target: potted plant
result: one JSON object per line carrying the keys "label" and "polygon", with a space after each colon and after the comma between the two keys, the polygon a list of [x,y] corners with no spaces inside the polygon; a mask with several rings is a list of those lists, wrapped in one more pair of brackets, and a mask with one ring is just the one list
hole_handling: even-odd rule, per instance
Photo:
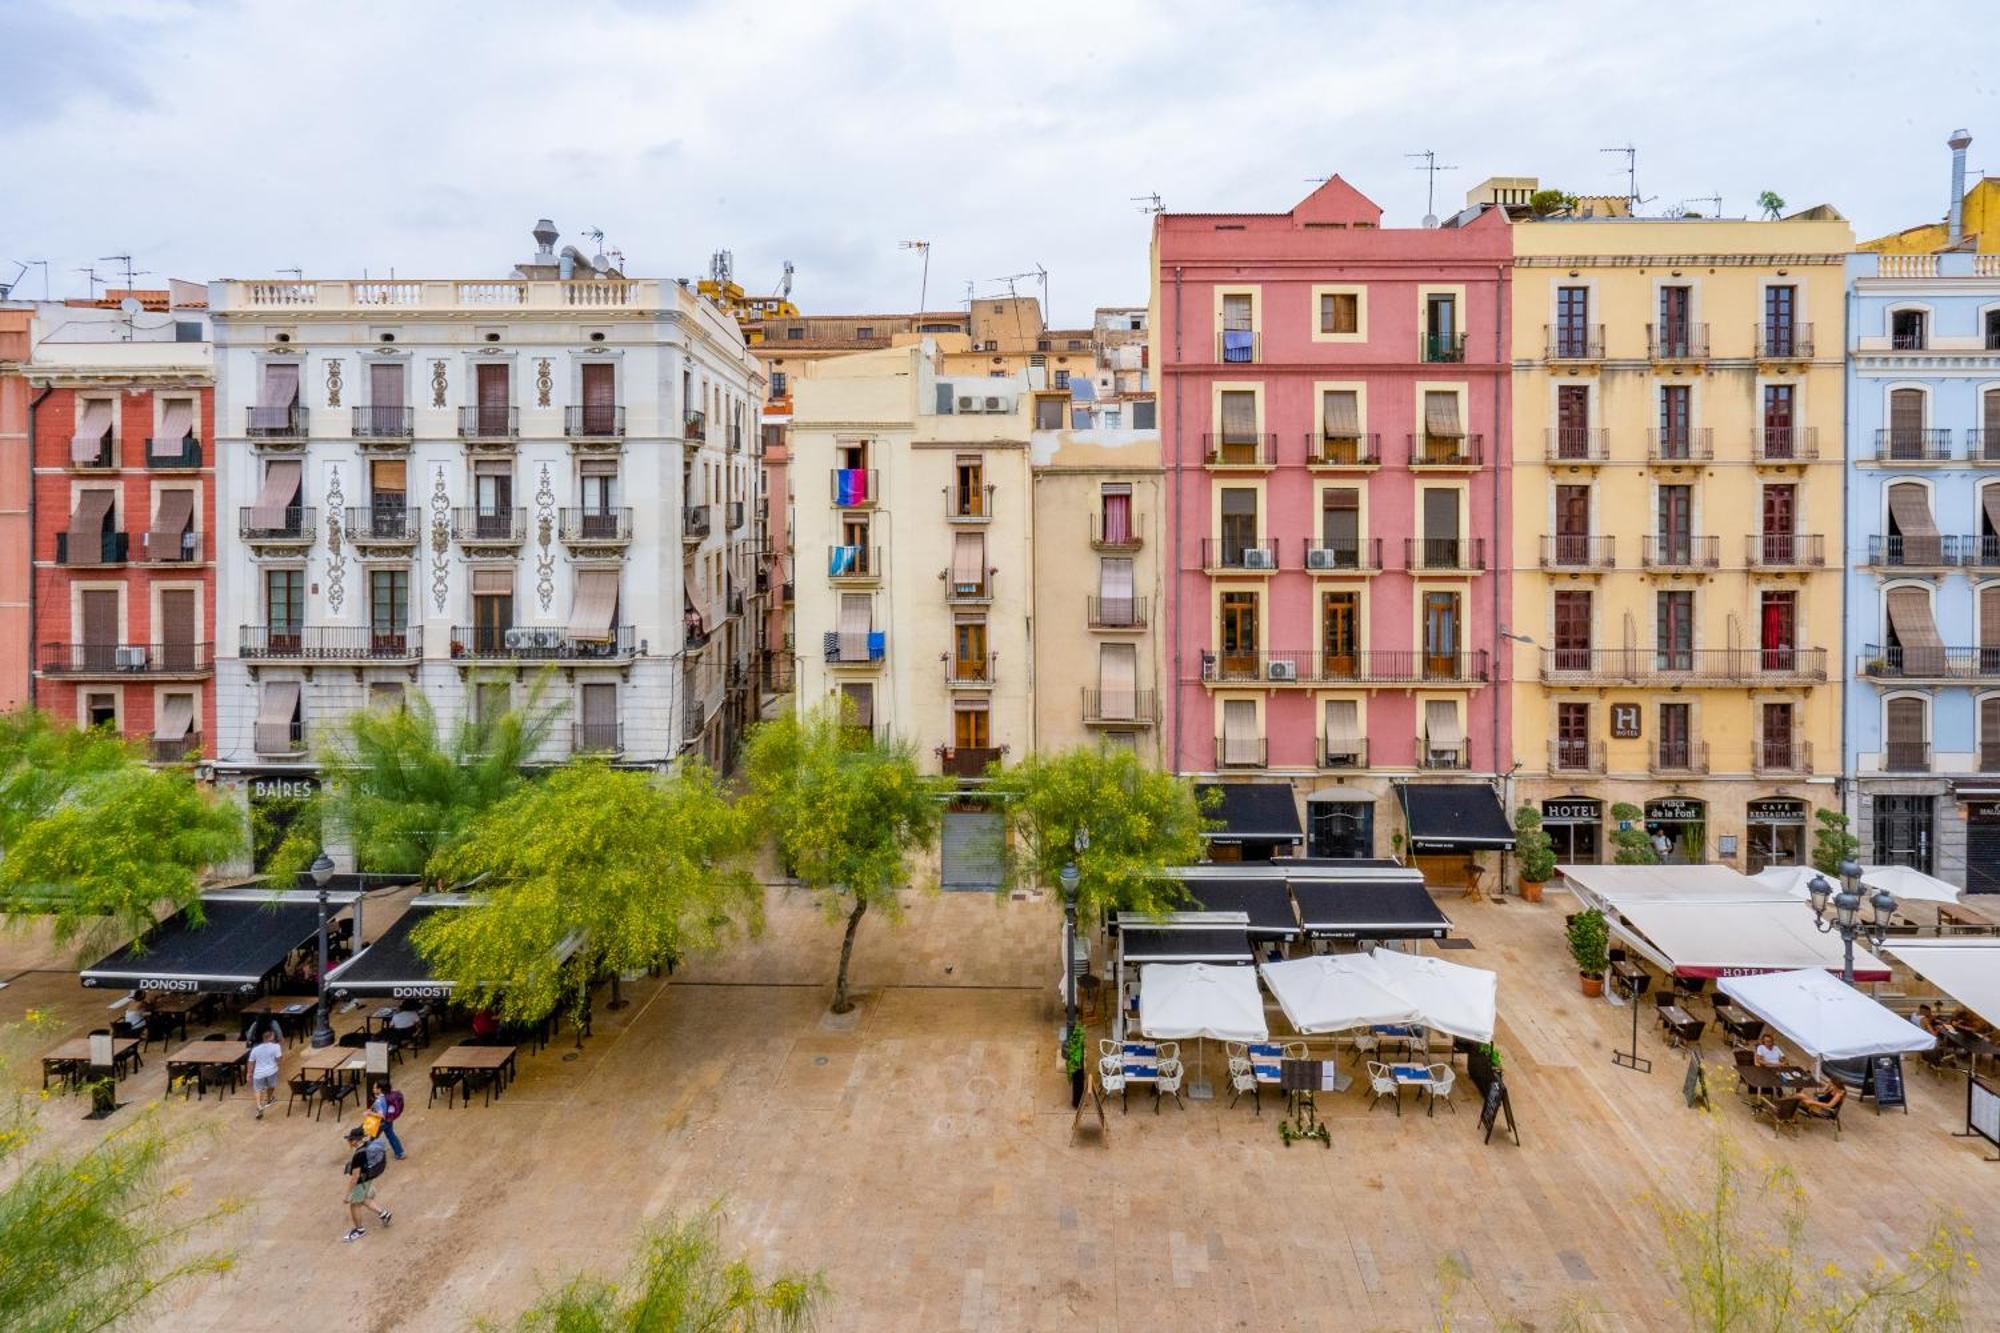
{"label": "potted plant", "polygon": [[1582,993],[1588,997],[1597,997],[1603,994],[1603,980],[1608,964],[1608,928],[1602,911],[1592,908],[1578,913],[1570,920],[1567,932],[1567,941],[1578,970]]}
{"label": "potted plant", "polygon": [[1065,1067],[1070,1079],[1072,1104],[1073,1108],[1080,1105],[1085,1091],[1085,1061],[1086,1053],[1084,1032],[1081,1024],[1070,1026],[1065,1039],[1063,1049]]}
{"label": "potted plant", "polygon": [[1517,810],[1515,818],[1516,848],[1520,894],[1524,901],[1537,904],[1542,900],[1543,886],[1555,873],[1556,863],[1552,838],[1542,826],[1541,816],[1533,806],[1524,804]]}
{"label": "potted plant", "polygon": [[1643,812],[1638,806],[1628,803],[1613,804],[1611,815],[1617,824],[1609,838],[1615,848],[1613,863],[1621,865],[1656,864],[1660,861],[1643,827]]}

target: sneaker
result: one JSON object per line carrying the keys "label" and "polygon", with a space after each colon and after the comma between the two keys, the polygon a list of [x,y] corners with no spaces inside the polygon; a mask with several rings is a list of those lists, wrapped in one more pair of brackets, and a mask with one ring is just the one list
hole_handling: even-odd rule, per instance
{"label": "sneaker", "polygon": [[358,1227],[353,1227],[343,1238],[343,1242],[352,1242],[361,1238],[366,1234],[364,1228]]}
{"label": "sneaker", "polygon": [[378,1218],[381,1224],[385,1227],[391,1224],[392,1218],[392,1214],[388,1211],[379,1211]]}
{"label": "sneaker", "polygon": [[258,1105],[255,1110],[255,1118],[262,1119],[266,1108],[262,1105]]}

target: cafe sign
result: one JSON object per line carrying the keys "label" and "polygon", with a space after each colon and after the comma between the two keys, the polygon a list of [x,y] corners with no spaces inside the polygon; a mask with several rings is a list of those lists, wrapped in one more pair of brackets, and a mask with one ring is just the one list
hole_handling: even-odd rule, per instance
{"label": "cafe sign", "polygon": [[1758,823],[1803,825],[1806,821],[1806,809],[1804,801],[1776,798],[1767,798],[1749,801],[1746,806],[1746,821]]}
{"label": "cafe sign", "polygon": [[295,775],[251,777],[248,782],[248,791],[251,799],[307,799],[316,794],[319,788],[319,781],[316,777]]}
{"label": "cafe sign", "polygon": [[1648,802],[1645,808],[1645,817],[1651,821],[1677,823],[1699,822],[1705,819],[1704,802],[1688,798],[1663,798]]}

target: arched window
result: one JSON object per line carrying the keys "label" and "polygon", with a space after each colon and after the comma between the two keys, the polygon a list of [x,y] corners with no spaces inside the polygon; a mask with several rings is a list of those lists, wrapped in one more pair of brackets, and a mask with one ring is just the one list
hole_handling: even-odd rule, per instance
{"label": "arched window", "polygon": [[1924,390],[1916,388],[1897,388],[1889,392],[1888,458],[1920,460],[1925,457],[1926,432],[1925,425],[1927,395]]}
{"label": "arched window", "polygon": [[1888,699],[1884,706],[1884,731],[1883,765],[1888,772],[1928,772],[1930,767],[1926,702],[1922,698],[1906,696]]}

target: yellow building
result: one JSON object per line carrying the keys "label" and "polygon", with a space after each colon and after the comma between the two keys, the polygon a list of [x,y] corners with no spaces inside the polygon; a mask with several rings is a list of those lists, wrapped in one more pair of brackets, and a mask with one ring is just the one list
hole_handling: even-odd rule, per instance
{"label": "yellow building", "polygon": [[1964,184],[1966,153],[1972,140],[1968,131],[1958,130],[1946,141],[1953,154],[1949,200],[1955,204],[1946,217],[1935,223],[1924,224],[1860,243],[1859,250],[1890,254],[1932,255],[1947,251],[1969,251],[1984,254],[2000,253],[2000,178],[1982,177],[1968,189]]}
{"label": "yellow building", "polygon": [[1513,431],[1512,729],[1518,763],[1512,801],[1540,807],[1563,860],[1611,860],[1612,805],[1626,801],[1644,810],[1647,834],[1675,860],[1716,860],[1747,871],[1808,858],[1811,808],[1837,806],[1842,615],[1844,255],[1854,246],[1850,226],[1826,209],[1778,221],[1515,217]]}

